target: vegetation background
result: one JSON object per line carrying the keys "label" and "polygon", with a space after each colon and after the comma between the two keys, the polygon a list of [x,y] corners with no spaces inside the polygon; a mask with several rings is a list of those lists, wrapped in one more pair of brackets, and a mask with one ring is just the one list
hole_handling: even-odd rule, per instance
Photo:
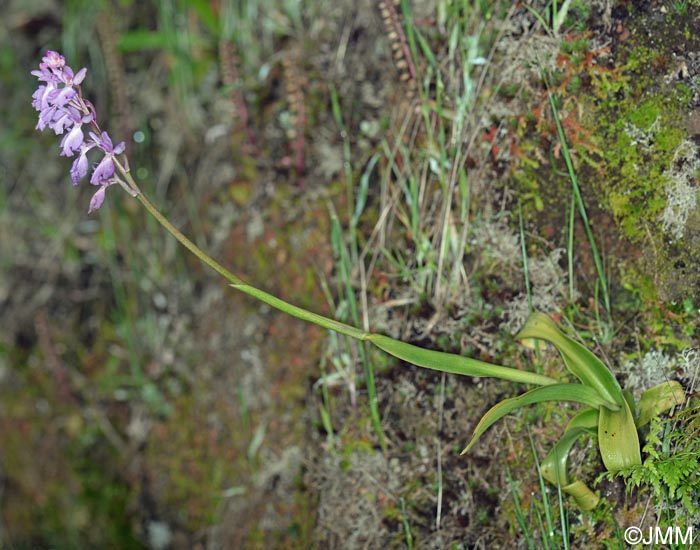
{"label": "vegetation background", "polygon": [[[700,431],[698,401],[700,230],[697,202],[700,161],[700,8],[694,1],[405,0],[397,4],[367,0],[107,1],[5,0],[0,28],[0,267],[0,548],[497,548],[623,548],[626,526],[700,526],[697,477]],[[683,410],[656,423],[647,441],[645,468],[636,479],[599,479],[602,504],[585,515],[543,483],[536,467],[575,409],[541,404],[494,426],[467,456],[459,456],[481,414],[497,401],[521,391],[503,382],[462,378],[419,370],[238,296],[167,236],[130,198],[114,189],[98,214],[87,216],[88,185],[73,188],[55,136],[36,133],[32,75],[46,49],[60,50],[74,69],[89,68],[83,87],[115,141],[125,140],[133,173],[153,202],[199,245],[246,279],[297,305],[424,346],[551,373],[561,371],[551,349],[524,350],[511,338],[531,310],[546,311],[603,359],[634,394],[666,379],[681,379],[689,395]],[[594,445],[587,444],[571,457],[576,474],[592,483],[603,469]],[[581,194],[577,199],[567,161],[577,175]]]}

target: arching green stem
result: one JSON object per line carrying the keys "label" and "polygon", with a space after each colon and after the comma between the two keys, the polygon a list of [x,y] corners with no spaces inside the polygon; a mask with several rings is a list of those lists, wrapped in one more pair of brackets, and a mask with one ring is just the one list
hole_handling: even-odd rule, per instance
{"label": "arching green stem", "polygon": [[368,341],[393,356],[422,367],[445,372],[477,377],[492,377],[517,382],[539,385],[549,385],[557,382],[552,378],[514,368],[495,365],[478,360],[458,355],[429,350],[405,343],[383,335],[369,333],[347,324],[309,311],[289,303],[247,283],[214,260],[167,220],[150,202],[124,167],[115,158],[115,163],[140,202],[153,217],[186,248],[205,264],[229,281],[232,287],[277,309],[290,315],[359,340]]}

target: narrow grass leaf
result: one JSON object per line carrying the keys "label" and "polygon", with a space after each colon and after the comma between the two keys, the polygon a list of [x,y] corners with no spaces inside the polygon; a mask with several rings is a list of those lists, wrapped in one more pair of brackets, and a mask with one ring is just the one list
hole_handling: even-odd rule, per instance
{"label": "narrow grass leaf", "polygon": [[540,523],[542,527],[541,534],[544,548],[553,548],[554,538],[555,533],[554,524],[552,518],[552,509],[545,484],[545,480],[542,474],[540,465],[530,430],[528,428],[528,436],[533,457],[537,473],[542,503],[542,508],[546,522],[546,529],[541,520]]}
{"label": "narrow grass leaf", "polygon": [[416,27],[413,30],[418,41],[421,47],[421,49],[430,66],[432,67],[437,74],[439,74],[438,65],[430,46],[427,41]]}
{"label": "narrow grass leaf", "polygon": [[558,132],[562,149],[562,154],[565,160],[572,187],[590,246],[594,262],[603,294],[604,302],[606,312],[610,317],[611,305],[608,284],[603,265],[589,221],[573,164],[569,151],[565,133],[560,120],[554,98],[552,94],[548,92],[548,97]]}
{"label": "narrow grass leaf", "polygon": [[405,499],[402,497],[400,497],[400,501],[402,514],[402,521],[404,529],[405,538],[407,550],[413,550],[413,538],[411,532],[407,514],[406,510]]}
{"label": "narrow grass leaf", "polygon": [[128,31],[121,33],[118,44],[118,48],[123,53],[127,53],[136,52],[144,50],[160,50],[169,48],[170,41],[166,33],[155,31],[136,29],[137,30]]}
{"label": "narrow grass leaf", "polygon": [[189,6],[195,11],[196,11],[202,21],[213,35],[217,36],[220,27],[218,18],[212,8],[211,2],[204,0],[189,0]]}
{"label": "narrow grass leaf", "polygon": [[531,550],[535,548],[530,534],[522,507],[518,496],[517,487],[516,487],[509,467],[507,461],[505,463],[507,477],[513,498],[517,521],[526,540],[527,548]]}
{"label": "narrow grass leaf", "polygon": [[355,209],[351,221],[351,225],[354,229],[357,226],[359,219],[363,212],[365,207],[368,193],[369,182],[369,178],[380,157],[378,153],[371,157],[360,179],[360,184],[358,193],[356,200]]}

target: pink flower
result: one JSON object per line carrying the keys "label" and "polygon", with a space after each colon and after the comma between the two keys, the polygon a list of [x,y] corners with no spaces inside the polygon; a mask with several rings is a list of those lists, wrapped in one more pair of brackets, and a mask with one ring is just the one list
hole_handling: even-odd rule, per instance
{"label": "pink flower", "polygon": [[[39,86],[32,96],[32,105],[39,113],[36,128],[42,131],[47,127],[51,129],[58,135],[63,135],[60,145],[62,156],[71,157],[78,153],[70,169],[70,174],[73,185],[77,185],[87,174],[89,170],[88,152],[96,147],[104,153],[102,160],[95,165],[89,182],[99,187],[90,201],[89,212],[96,210],[103,204],[107,187],[119,182],[128,191],[135,194],[116,173],[116,156],[125,152],[125,145],[122,141],[115,146],[107,132],[102,131],[97,123],[95,110],[91,103],[82,97],[80,86],[87,73],[85,67],[76,73],[66,63],[65,57],[56,51],[48,50],[37,70],[30,72],[41,82],[46,83]],[[89,124],[93,130],[87,143],[82,128],[83,124]],[[128,171],[128,164],[124,158],[123,170]]]}

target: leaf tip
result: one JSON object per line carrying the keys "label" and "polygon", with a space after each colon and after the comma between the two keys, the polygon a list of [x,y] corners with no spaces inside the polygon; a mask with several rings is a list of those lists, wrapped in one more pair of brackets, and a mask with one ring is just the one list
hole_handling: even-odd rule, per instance
{"label": "leaf tip", "polygon": [[476,440],[472,439],[465,448],[461,451],[460,456],[463,456],[469,452],[469,451],[472,447],[474,445],[475,441]]}

